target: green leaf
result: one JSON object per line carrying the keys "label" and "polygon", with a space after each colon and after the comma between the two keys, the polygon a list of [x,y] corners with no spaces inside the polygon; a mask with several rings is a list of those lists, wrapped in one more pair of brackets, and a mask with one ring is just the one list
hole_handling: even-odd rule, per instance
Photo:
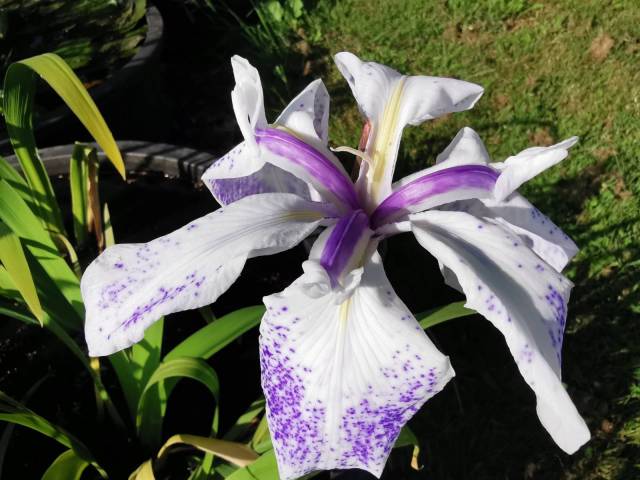
{"label": "green leaf", "polygon": [[155,476],[153,470],[153,464],[151,460],[147,460],[142,464],[129,476],[129,480],[155,480]]}
{"label": "green leaf", "polygon": [[411,466],[415,471],[420,469],[419,461],[418,457],[420,452],[420,446],[419,441],[417,437],[411,429],[406,424],[402,429],[395,443],[393,448],[400,448],[408,446],[413,446],[413,449],[411,462]]}
{"label": "green leaf", "polygon": [[270,451],[262,455],[252,464],[237,470],[227,477],[227,480],[272,480],[280,477],[279,476],[274,450],[270,450]]}
{"label": "green leaf", "polygon": [[58,456],[45,472],[41,480],[80,480],[85,468],[91,464],[80,457],[72,450],[67,450]]}
{"label": "green leaf", "polygon": [[142,391],[142,387],[146,385],[160,363],[163,334],[164,318],[161,318],[149,327],[146,331],[143,340],[133,345],[130,352],[130,361],[134,380],[140,387],[140,391]]}
{"label": "green leaf", "polygon": [[476,311],[464,307],[465,302],[461,301],[462,302],[457,302],[441,307],[436,308],[416,315],[418,321],[423,329],[429,328],[449,320],[462,317],[476,314]]}
{"label": "green leaf", "polygon": [[19,291],[26,304],[38,321],[42,324],[43,312],[31,272],[19,237],[12,232],[5,224],[0,223],[0,259],[17,290]]}
{"label": "green leaf", "polygon": [[88,236],[89,229],[88,220],[88,170],[86,149],[90,148],[82,144],[76,143],[73,149],[70,160],[70,171],[69,178],[73,221],[74,233],[77,245],[82,246],[86,243]]}
{"label": "green leaf", "polygon": [[179,344],[165,356],[165,361],[184,356],[195,357],[207,359],[249,330],[258,325],[265,311],[264,306],[253,306],[241,309],[228,314],[201,328]]}
{"label": "green leaf", "polygon": [[264,415],[261,420],[254,434],[250,443],[253,449],[260,453],[264,453],[269,450],[273,448],[271,440],[270,433],[268,426],[267,419],[266,415]]}
{"label": "green leaf", "polygon": [[[144,339],[131,347],[129,358],[130,362],[129,364],[133,380],[133,386],[137,387],[135,391],[127,392],[127,400],[133,409],[131,417],[135,420],[138,404],[142,390],[158,367],[161,359],[161,351],[163,334],[164,318],[162,318],[153,324],[146,330]],[[160,415],[160,405],[165,402],[168,396],[164,383],[160,383],[151,387],[146,394],[147,395],[145,416],[151,416]]]}
{"label": "green leaf", "polygon": [[16,169],[7,162],[4,158],[0,157],[0,179],[7,181],[12,188],[15,189],[18,194],[29,207],[33,211],[37,211],[37,207],[28,185],[24,178],[20,175]]}
{"label": "green leaf", "polygon": [[175,358],[163,361],[153,374],[147,383],[140,397],[137,412],[136,424],[141,442],[147,446],[151,446],[157,443],[160,437],[161,423],[165,415],[167,403],[166,399],[160,403],[158,416],[155,411],[153,415],[145,414],[147,393],[156,385],[171,379],[190,378],[203,384],[212,394],[216,402],[216,406],[214,412],[212,430],[213,436],[217,435],[219,419],[219,381],[216,373],[207,363],[200,359],[187,357],[185,358]]}
{"label": "green leaf", "polygon": [[58,208],[48,176],[38,156],[32,127],[33,105],[37,76],[38,74],[62,99],[86,128],[111,161],[123,178],[125,178],[125,166],[119,150],[111,133],[97,107],[80,81],[68,65],[58,55],[46,53],[11,64],[5,73],[4,88],[4,113],[8,131],[13,146],[31,188],[38,197],[38,204],[45,209],[45,217],[47,225],[53,225],[60,228],[53,229],[62,232],[62,225]]}
{"label": "green leaf", "polygon": [[108,247],[114,245],[115,241],[113,229],[110,217],[110,212],[107,204],[105,202],[103,210],[104,234],[105,247]]}
{"label": "green leaf", "polygon": [[227,431],[223,438],[230,440],[236,440],[244,436],[255,423],[257,418],[265,409],[266,403],[264,397],[261,397],[252,403],[246,412],[238,418],[234,425]]}
{"label": "green leaf", "polygon": [[[72,308],[71,314],[60,304],[61,309],[58,313],[63,324],[77,330],[81,328],[84,311],[79,285],[79,280],[60,254],[50,235],[46,232],[37,218],[28,206],[6,180],[0,179],[0,221],[4,222],[11,231],[22,239],[22,243],[33,256],[49,278],[52,285],[47,285],[47,289],[51,288],[60,293],[60,298]],[[34,275],[36,286],[44,288],[40,283],[32,267],[32,275]],[[39,290],[41,302],[45,303]]]}
{"label": "green leaf", "polygon": [[140,392],[140,387],[136,382],[133,375],[133,370],[131,367],[131,362],[127,350],[122,350],[107,356],[115,372],[122,391],[126,401],[133,422],[135,422]]}
{"label": "green leaf", "polygon": [[[74,451],[77,456],[93,465],[102,473],[105,473],[97,464],[90,452],[85,445],[72,435],[62,428],[52,423],[33,412],[29,409],[4,393],[0,391],[0,421],[4,421],[23,426],[39,432],[55,440],[59,443]],[[102,476],[106,479],[106,473]]]}
{"label": "green leaf", "polygon": [[176,444],[185,444],[190,445],[204,452],[213,454],[235,465],[242,467],[249,465],[258,459],[258,455],[248,447],[245,444],[212,438],[185,434],[180,434],[170,437],[160,450],[157,456],[159,458],[164,455],[169,447]]}

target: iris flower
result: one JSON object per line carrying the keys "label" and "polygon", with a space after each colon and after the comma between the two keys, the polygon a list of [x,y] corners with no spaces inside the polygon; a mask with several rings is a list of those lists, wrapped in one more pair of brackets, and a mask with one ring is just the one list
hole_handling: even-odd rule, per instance
{"label": "iris flower", "polygon": [[320,79],[311,83],[290,103],[272,125],[266,122],[261,84],[257,70],[239,56],[231,59],[236,83],[231,97],[244,141],[211,166],[202,179],[223,207],[171,233],[145,244],[123,244],[110,247],[89,266],[80,284],[86,305],[86,337],[91,355],[107,355],[141,340],[147,327],[162,315],[212,304],[238,277],[248,258],[289,250],[322,226],[299,278],[284,291],[265,297],[266,311],[259,330],[262,385],[267,403],[267,417],[282,479],[289,480],[314,470],[360,468],[379,476],[402,426],[455,375],[448,358],[438,351],[387,280],[377,248],[380,240],[408,231],[439,261],[445,281],[465,294],[467,304],[501,331],[522,375],[536,395],[539,420],[562,449],[571,454],[589,439],[589,431],[561,383],[561,349],[571,283],[559,272],[577,251],[574,242],[516,191],[521,184],[566,157],[575,137],[549,147],[527,149],[501,163],[492,163],[476,132],[464,127],[437,158],[435,165],[392,183],[403,127],[472,108],[484,91],[478,85],[454,79],[403,75],[386,66],[361,60],[349,53],[339,53],[334,60],[349,84],[366,121],[359,150],[344,148],[360,158],[359,176],[354,183],[327,144],[329,97]]}

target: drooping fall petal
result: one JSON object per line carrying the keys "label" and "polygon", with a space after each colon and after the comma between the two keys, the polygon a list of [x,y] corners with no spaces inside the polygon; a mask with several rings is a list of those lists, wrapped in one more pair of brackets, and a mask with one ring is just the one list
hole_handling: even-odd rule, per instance
{"label": "drooping fall petal", "polygon": [[305,265],[305,274],[281,293],[265,297],[266,313],[261,325],[260,345],[263,388],[267,402],[267,414],[282,480],[291,480],[313,470],[343,468],[362,468],[379,477],[389,453],[402,427],[426,400],[442,389],[453,374],[447,357],[438,352],[407,308],[395,294],[384,273],[379,256],[375,254],[366,265],[359,283],[348,297],[333,292],[328,274],[322,275],[323,267],[312,261]]}
{"label": "drooping fall petal", "polygon": [[275,253],[291,248],[300,242],[318,226],[325,214],[326,205],[307,201],[290,194],[264,194],[245,198],[194,221],[176,231],[147,243],[115,245],[109,248],[88,267],[81,281],[81,289],[86,308],[85,335],[91,356],[106,355],[127,347],[141,340],[147,327],[163,315],[178,311],[201,307],[212,303],[237,279],[247,258]]}
{"label": "drooping fall petal", "polygon": [[511,230],[490,219],[479,219],[463,212],[430,211],[410,216],[413,231],[418,241],[454,275],[467,300],[466,306],[477,311],[491,322],[502,333],[522,375],[536,395],[538,416],[541,422],[559,446],[568,453],[573,453],[590,438],[589,431],[561,383],[561,353],[571,282],[542,260]]}

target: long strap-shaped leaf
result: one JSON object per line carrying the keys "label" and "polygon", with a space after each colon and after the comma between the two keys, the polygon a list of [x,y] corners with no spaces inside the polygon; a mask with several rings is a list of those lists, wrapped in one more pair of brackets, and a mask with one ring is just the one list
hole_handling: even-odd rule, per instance
{"label": "long strap-shaped leaf", "polygon": [[31,272],[19,237],[12,232],[4,223],[0,222],[0,260],[6,269],[6,271],[11,278],[15,286],[20,293],[26,304],[38,321],[42,324],[43,312]]}
{"label": "long strap-shaped leaf", "polygon": [[[193,357],[207,359],[249,330],[257,326],[265,310],[263,306],[254,306],[241,309],[228,314],[201,328],[179,344],[164,357],[165,363],[181,357]],[[157,412],[165,411],[167,399],[178,380],[174,378],[163,383],[162,388],[154,388],[147,391],[146,408],[142,413],[143,435],[148,446],[158,446],[160,439],[160,424],[153,421],[157,416]]]}
{"label": "long strap-shaped leaf", "polygon": [[469,309],[464,306],[465,302],[461,301],[462,302],[456,302],[415,315],[422,329],[426,329],[447,321],[450,320],[462,317],[476,314],[476,311]]}
{"label": "long strap-shaped leaf", "polygon": [[46,470],[41,480],[59,480],[63,479],[68,480],[80,480],[81,477],[85,469],[89,466],[89,462],[81,458],[72,450],[67,450],[58,456]]}
{"label": "long strap-shaped leaf", "polygon": [[56,54],[46,53],[11,64],[5,73],[3,109],[8,132],[13,147],[38,206],[38,213],[48,230],[58,233],[65,233],[60,212],[49,178],[43,164],[38,155],[33,130],[33,106],[38,74],[51,87],[70,108],[104,151],[120,174],[125,177],[124,163],[118,148],[112,135],[97,107],[80,81],[68,65]]}
{"label": "long strap-shaped leaf", "polygon": [[[140,397],[136,422],[141,442],[146,445],[153,445],[157,439],[155,437],[166,411],[166,402],[160,403],[160,410],[158,415],[144,415],[145,409],[148,408],[145,404],[147,392],[155,385],[170,379],[189,378],[202,383],[212,394],[216,402],[213,421],[212,432],[215,437],[217,433],[219,420],[219,405],[220,391],[218,378],[216,372],[203,360],[195,358],[174,358],[161,364],[149,379]],[[151,432],[153,436],[149,437]]]}
{"label": "long strap-shaped leaf", "polygon": [[58,290],[63,298],[75,312],[65,316],[65,324],[74,325],[76,329],[80,328],[84,312],[78,279],[75,274],[59,253],[51,237],[45,230],[32,211],[16,191],[6,180],[0,179],[0,218],[10,230],[22,239],[24,244],[54,284],[54,290]]}
{"label": "long strap-shaped leaf", "polygon": [[50,437],[68,448],[74,451],[77,456],[93,465],[101,474],[103,478],[107,478],[106,474],[95,461],[87,447],[79,440],[62,428],[50,422],[44,418],[38,415],[0,390],[0,421],[4,421],[21,425],[39,432]]}

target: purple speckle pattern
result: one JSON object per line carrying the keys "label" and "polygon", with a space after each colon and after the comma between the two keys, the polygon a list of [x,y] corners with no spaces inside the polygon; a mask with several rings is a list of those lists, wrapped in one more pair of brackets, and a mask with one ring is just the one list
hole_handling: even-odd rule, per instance
{"label": "purple speckle pattern", "polygon": [[453,374],[447,359],[438,352],[420,328],[415,319],[388,286],[376,282],[376,288],[357,288],[346,304],[338,304],[332,293],[320,298],[308,298],[300,287],[305,281],[298,281],[282,293],[265,298],[267,310],[260,327],[260,348],[263,390],[267,401],[267,416],[282,479],[293,479],[315,470],[361,468],[380,475],[390,451],[402,427],[429,398],[440,391]]}
{"label": "purple speckle pattern", "polygon": [[[169,234],[144,244],[121,244],[110,247],[89,266],[81,282],[81,288],[87,311],[85,332],[90,351],[93,355],[106,355],[135,343],[143,337],[146,328],[163,315],[206,305],[216,300],[237,278],[248,256],[263,249],[284,250],[293,247],[316,228],[321,216],[312,212],[323,207],[288,194],[263,194],[256,203],[251,199],[241,200],[197,220]],[[289,220],[289,215],[298,211],[306,213]]]}
{"label": "purple speckle pattern", "polygon": [[548,333],[557,356],[558,362],[561,363],[561,353],[567,314],[567,300],[563,296],[553,285],[549,284],[545,298],[552,312],[555,322],[550,325],[548,329]]}

